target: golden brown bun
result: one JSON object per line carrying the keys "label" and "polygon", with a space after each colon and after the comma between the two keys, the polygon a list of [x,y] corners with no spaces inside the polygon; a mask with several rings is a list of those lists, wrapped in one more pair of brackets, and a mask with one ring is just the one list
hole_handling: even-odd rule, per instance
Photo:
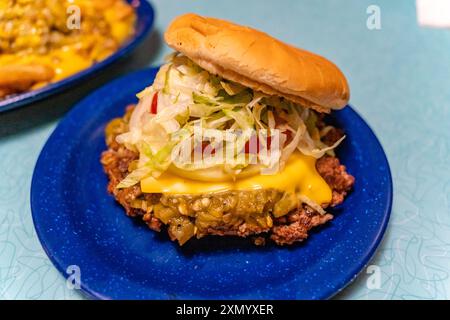
{"label": "golden brown bun", "polygon": [[317,110],[321,112],[328,112],[332,109],[341,109],[346,105],[349,99],[349,88],[345,77],[336,65],[321,56],[312,53],[286,44],[262,32],[222,20],[202,17],[194,14],[186,14],[176,18],[171,24],[165,34],[165,40],[169,46],[187,56],[200,66],[210,72],[270,95],[282,96],[292,101]]}

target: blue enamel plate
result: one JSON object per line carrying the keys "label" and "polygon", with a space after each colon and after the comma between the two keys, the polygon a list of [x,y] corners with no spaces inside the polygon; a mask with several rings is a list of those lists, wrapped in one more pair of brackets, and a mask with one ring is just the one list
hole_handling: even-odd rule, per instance
{"label": "blue enamel plate", "polygon": [[99,161],[101,152],[105,150],[104,133],[105,126],[112,118],[122,116],[127,105],[138,101],[134,95],[153,82],[157,69],[149,69],[130,74],[106,85],[84,99],[64,118],[48,140],[38,159],[33,176],[31,194],[31,206],[36,231],[44,249],[58,270],[65,276],[68,266],[77,265],[81,271],[81,289],[90,297],[104,299],[322,299],[331,297],[346,286],[370,260],[381,240],[389,219],[392,200],[392,185],[389,165],[380,143],[363,119],[350,107],[335,113],[331,119],[338,126],[345,129],[347,138],[339,150],[339,157],[356,179],[354,190],[340,207],[334,210],[335,218],[325,226],[313,231],[306,242],[293,246],[279,247],[270,244],[263,247],[254,246],[248,239],[217,237],[190,241],[182,247],[168,239],[167,234],[150,231],[142,222],[127,217],[123,209],[106,190],[108,180]]}
{"label": "blue enamel plate", "polygon": [[139,43],[143,41],[152,27],[154,19],[154,11],[151,5],[146,0],[128,0],[126,1],[132,4],[136,12],[137,18],[135,29],[135,33],[132,38],[125,43],[119,50],[104,60],[95,64],[90,67],[62,80],[45,86],[39,89],[20,94],[14,95],[6,99],[0,101],[0,113],[4,111],[23,106],[30,103],[35,102],[69,88],[83,80],[89,78],[131,52]]}

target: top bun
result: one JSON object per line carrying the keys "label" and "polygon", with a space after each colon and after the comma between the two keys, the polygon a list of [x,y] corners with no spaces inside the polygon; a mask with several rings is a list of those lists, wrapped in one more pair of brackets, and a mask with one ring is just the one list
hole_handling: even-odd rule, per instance
{"label": "top bun", "polygon": [[321,112],[328,112],[332,109],[340,109],[347,105],[349,98],[349,88],[345,77],[336,65],[323,57],[304,50],[293,47],[274,38],[265,33],[219,19],[202,17],[194,14],[186,14],[176,18],[170,25],[165,34],[165,40],[170,47],[184,54],[207,71],[269,95],[275,95],[284,97],[289,100]]}

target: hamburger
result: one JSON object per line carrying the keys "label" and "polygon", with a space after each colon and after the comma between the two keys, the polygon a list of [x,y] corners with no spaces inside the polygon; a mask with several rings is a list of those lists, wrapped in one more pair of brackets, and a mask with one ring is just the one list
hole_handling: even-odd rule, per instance
{"label": "hamburger", "polygon": [[345,137],[343,130],[327,124],[325,115],[332,111],[344,108],[349,100],[349,88],[345,77],[336,65],[319,55],[288,45],[262,32],[223,20],[188,14],[175,18],[165,33],[165,42],[176,51],[168,56],[165,63],[159,70],[152,85],[137,94],[139,102],[135,105],[128,106],[123,117],[112,120],[106,127],[106,143],[109,149],[102,153],[101,161],[109,179],[108,190],[125,209],[128,216],[140,218],[154,231],[167,230],[170,239],[182,245],[192,238],[202,238],[210,235],[248,237],[257,245],[272,241],[279,245],[289,245],[306,239],[310,230],[333,219],[328,209],[341,203],[354,184],[354,179],[340,162],[334,152]]}

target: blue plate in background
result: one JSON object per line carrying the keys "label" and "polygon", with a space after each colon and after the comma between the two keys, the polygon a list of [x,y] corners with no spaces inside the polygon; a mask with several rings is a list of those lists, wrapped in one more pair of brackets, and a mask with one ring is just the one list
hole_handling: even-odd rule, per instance
{"label": "blue plate in background", "polygon": [[146,0],[127,0],[127,2],[132,3],[137,15],[137,19],[135,29],[135,33],[132,38],[125,43],[120,49],[107,58],[95,64],[90,67],[71,76],[54,83],[49,84],[39,89],[15,95],[0,101],[0,113],[4,111],[23,106],[30,103],[35,102],[69,88],[83,80],[92,76],[121,58],[125,56],[133,50],[139,43],[143,41],[152,27],[154,19],[154,11],[151,5]]}
{"label": "blue plate in background", "polygon": [[346,131],[347,137],[339,150],[339,157],[356,179],[354,190],[340,207],[333,210],[336,218],[325,226],[313,231],[306,242],[290,247],[279,247],[272,245],[258,248],[245,239],[214,237],[190,241],[182,248],[169,240],[166,234],[151,231],[145,225],[126,216],[124,211],[106,191],[108,181],[99,162],[100,155],[106,148],[104,141],[104,127],[112,118],[122,116],[127,105],[136,102],[135,94],[153,82],[157,69],[149,69],[128,75],[112,82],[85,98],[62,120],[45,145],[37,162],[32,180],[31,205],[35,228],[44,249],[58,270],[67,277],[66,269],[73,264],[81,269],[81,289],[90,297],[105,299],[319,299],[331,297],[347,285],[370,260],[381,240],[388,222],[392,201],[392,184],[389,166],[380,143],[362,118],[350,107],[333,114],[331,120]]}

